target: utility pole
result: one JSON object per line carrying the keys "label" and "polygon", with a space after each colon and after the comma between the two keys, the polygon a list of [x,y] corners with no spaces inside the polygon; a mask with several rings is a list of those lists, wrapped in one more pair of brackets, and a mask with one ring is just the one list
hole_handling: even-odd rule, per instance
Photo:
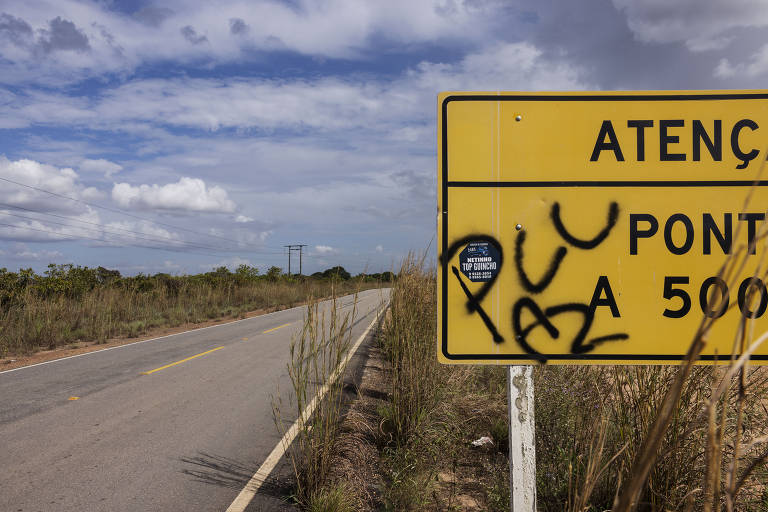
{"label": "utility pole", "polygon": [[288,248],[288,275],[290,275],[291,269],[291,263],[290,265],[291,259],[291,246],[289,245],[283,246],[287,248]]}
{"label": "utility pole", "polygon": [[302,263],[303,247],[306,247],[306,244],[294,244],[290,245],[284,245],[288,250],[288,275],[291,275],[291,255],[293,251],[299,251],[299,261],[300,265],[299,274],[300,276],[302,273]]}

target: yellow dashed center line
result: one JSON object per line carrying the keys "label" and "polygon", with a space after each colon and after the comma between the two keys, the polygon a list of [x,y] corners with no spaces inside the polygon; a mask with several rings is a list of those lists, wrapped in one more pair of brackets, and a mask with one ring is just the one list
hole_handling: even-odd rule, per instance
{"label": "yellow dashed center line", "polygon": [[67,399],[70,401],[78,400],[81,397],[74,396],[72,396]]}
{"label": "yellow dashed center line", "polygon": [[262,334],[265,334],[282,328],[293,324],[291,323],[287,323],[282,325],[263,331]]}
{"label": "yellow dashed center line", "polygon": [[142,375],[148,375],[155,372],[177,365],[196,358],[224,348],[225,347],[221,346],[192,356],[179,361],[174,362],[164,366],[145,372],[141,372]]}

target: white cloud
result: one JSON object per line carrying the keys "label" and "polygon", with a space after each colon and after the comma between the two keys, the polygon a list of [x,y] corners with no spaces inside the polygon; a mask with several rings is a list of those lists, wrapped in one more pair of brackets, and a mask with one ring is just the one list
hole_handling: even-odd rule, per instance
{"label": "white cloud", "polygon": [[745,76],[753,77],[763,75],[768,72],[768,45],[766,45],[750,56],[747,61],[739,63],[732,64],[728,58],[721,59],[714,71],[715,76],[722,78],[729,78],[735,76]]}
{"label": "white cloud", "polygon": [[[34,218],[16,210],[0,210],[0,239],[13,240],[23,242],[42,242],[76,240],[100,235],[89,228],[84,226],[61,223],[56,220],[51,221],[45,218]],[[25,218],[19,216],[24,214]]]}
{"label": "white cloud", "polygon": [[169,210],[220,213],[232,213],[235,209],[235,203],[229,199],[226,191],[219,186],[207,187],[202,179],[186,177],[181,177],[178,182],[165,185],[142,185],[135,187],[127,183],[115,183],[112,190],[112,199],[122,207],[141,208],[150,208],[160,210]]}
{"label": "white cloud", "polygon": [[[0,155],[0,177],[11,181],[3,181],[0,187],[0,202],[6,204],[44,212],[62,212],[69,213],[95,215],[89,207],[65,198],[80,199],[86,196],[92,196],[94,191],[81,186],[77,173],[72,168],[60,168],[27,159],[12,161]],[[47,194],[36,189],[46,190],[58,195]]]}
{"label": "white cloud", "polygon": [[[273,231],[284,234],[298,226],[318,233],[318,240],[358,249],[374,259],[397,251],[433,228],[435,121],[436,92],[448,89],[501,90],[582,89],[589,86],[589,76],[564,55],[548,53],[532,43],[506,43],[484,30],[500,10],[496,0],[374,3],[342,0],[255,3],[254,7],[226,3],[192,6],[170,1],[132,15],[107,12],[108,4],[65,0],[55,4],[41,0],[37,4],[13,6],[13,15],[26,21],[35,32],[59,15],[87,38],[88,49],[56,51],[62,62],[13,57],[9,60],[23,72],[18,80],[45,84],[39,88],[12,87],[0,94],[0,125],[28,126],[36,141],[24,140],[34,159],[74,167],[89,184],[104,188],[104,177],[118,176],[106,191],[120,208],[142,209],[141,216],[170,211],[226,212],[230,215],[206,216],[179,216],[172,222],[260,247]],[[269,54],[248,76],[232,77],[221,62],[236,62],[234,69],[244,69],[255,55],[277,48],[314,55],[367,60],[363,73],[356,74],[354,62],[342,65],[353,72],[334,76],[338,61],[311,70],[285,73]],[[60,88],[63,81],[112,71],[119,72],[88,88]],[[418,53],[443,56],[447,59],[419,62],[412,57],[397,75],[391,64],[405,52]],[[147,62],[168,64],[168,73],[154,66],[151,80],[130,71]],[[394,50],[385,75],[377,74],[380,52]],[[81,198],[97,198],[101,190],[84,188],[75,180]],[[313,246],[313,252],[337,260],[330,245]],[[361,236],[359,243],[337,242],[344,237]],[[0,40],[0,55],[8,48],[13,43]],[[0,62],[0,75],[8,77],[6,63]]]}
{"label": "white cloud", "polygon": [[230,62],[248,57],[260,51],[287,50],[313,56],[339,58],[362,58],[376,41],[405,46],[441,40],[473,42],[484,41],[495,20],[494,14],[502,3],[498,1],[477,2],[466,0],[392,0],[388,2],[361,2],[357,0],[299,0],[291,5],[274,0],[264,0],[245,3],[235,0],[211,3],[163,2],[163,8],[145,7],[129,16],[109,10],[110,2],[86,2],[75,0],[41,0],[36,2],[18,2],[4,6],[5,18],[0,19],[0,52],[4,57],[0,81],[13,82],[36,80],[60,83],[106,73],[131,72],[141,64],[170,60],[181,62]]}
{"label": "white cloud", "polygon": [[[96,199],[104,197],[103,192],[93,187],[83,187],[76,172],[69,168],[61,168],[25,159],[12,161],[0,156],[0,177],[27,185],[23,186],[4,181],[0,189],[0,239],[13,240],[24,242],[51,242],[80,240],[92,245],[158,247],[180,249],[188,247],[178,235],[149,221],[117,221],[103,222],[97,210],[79,201]],[[54,257],[54,253],[40,252],[41,258]],[[214,199],[222,197],[212,189]],[[44,189],[54,194],[43,193]]]}
{"label": "white cloud", "polygon": [[103,175],[108,178],[124,169],[122,166],[113,162],[103,159],[84,159],[79,166],[80,170],[84,172],[104,174]]}
{"label": "white cloud", "polygon": [[197,247],[191,247],[187,245],[179,234],[146,220],[114,221],[104,224],[104,229],[112,233],[105,236],[108,241],[105,245],[128,245],[142,247],[181,249],[195,250]]}
{"label": "white cloud", "polygon": [[[534,45],[527,43],[502,43],[469,54],[456,63],[422,62],[393,80],[329,77],[287,80],[251,78],[204,79],[155,79],[133,80],[91,98],[74,98],[43,92],[12,95],[8,102],[0,102],[0,119],[6,118],[15,126],[38,124],[44,125],[83,126],[93,129],[131,131],[147,136],[159,126],[185,127],[212,131],[231,128],[271,132],[278,129],[315,130],[326,132],[361,129],[386,133],[388,139],[410,142],[422,141],[431,134],[424,124],[433,120],[436,93],[442,90],[565,90],[584,89],[590,85],[583,71],[563,57],[547,57]],[[107,167],[110,162],[98,160],[93,166]]]}
{"label": "white cloud", "polygon": [[81,192],[81,197],[89,201],[93,201],[97,200],[104,199],[106,196],[104,192],[94,187],[86,187]]}
{"label": "white cloud", "polygon": [[750,27],[768,27],[768,4],[763,0],[731,0],[727,1],[713,0],[613,0],[614,6],[624,12],[628,25],[638,40],[645,42],[660,43],[683,42],[692,51],[704,51],[721,49],[729,45],[732,39],[734,29]]}
{"label": "white cloud", "polygon": [[50,216],[42,212],[38,213],[15,209],[0,209],[0,239],[16,240],[26,242],[38,242],[83,241],[91,246],[108,247],[136,247],[159,248],[178,250],[196,250],[197,246],[190,246],[178,235],[148,221],[116,221],[100,223],[97,215],[92,212],[80,215]]}
{"label": "white cloud", "polygon": [[262,246],[268,237],[272,235],[274,231],[270,229],[261,230],[257,230],[249,227],[249,229],[239,230],[233,233],[229,232],[220,232],[219,236],[225,235],[229,238],[233,238],[240,244],[239,247],[246,246],[257,247]]}
{"label": "white cloud", "polygon": [[339,251],[336,249],[330,246],[322,245],[315,245],[315,250],[317,253],[322,255],[335,254]]}
{"label": "white cloud", "polygon": [[[280,127],[302,125],[328,129],[347,126],[360,115],[377,109],[380,102],[366,95],[364,88],[357,84],[329,78],[309,82],[301,80],[287,83],[279,80],[239,79],[217,80],[213,79],[145,80],[134,81],[109,92],[95,107],[100,113],[101,123],[113,123],[125,119],[143,122],[149,121],[169,125],[190,127],[213,131],[226,127],[243,128],[274,129]],[[372,90],[369,94],[376,95],[381,92]]]}
{"label": "white cloud", "polygon": [[39,250],[36,251],[31,249],[27,244],[21,243],[13,244],[10,251],[0,251],[1,254],[15,260],[32,261],[40,261],[50,263],[63,258],[63,254],[59,251]]}
{"label": "white cloud", "polygon": [[481,51],[468,54],[459,62],[455,64],[424,62],[409,74],[410,85],[418,87],[420,91],[469,90],[482,91],[527,90],[577,90],[589,87],[583,71],[564,56],[556,58],[545,56],[541,50],[531,43],[521,42],[519,43],[500,43],[485,48]]}
{"label": "white cloud", "polygon": [[[131,168],[130,180],[113,184],[111,198],[122,208],[168,211],[224,212],[233,214],[212,233],[253,246],[262,246],[272,231],[298,225],[336,235],[333,226],[344,226],[344,236],[370,236],[372,221],[383,234],[382,245],[421,244],[425,230],[431,229],[434,204],[434,114],[438,90],[492,90],[581,89],[587,86],[584,72],[561,57],[548,55],[530,43],[500,43],[475,51],[452,63],[421,62],[391,79],[367,75],[294,79],[233,78],[211,79],[176,78],[129,81],[88,97],[75,98],[44,92],[17,94],[16,101],[0,102],[0,119],[12,117],[35,125],[76,127],[119,134],[130,133],[129,140],[137,140],[134,159],[122,157],[119,165]],[[95,148],[80,145],[74,151],[61,144],[46,158],[59,154],[77,168],[84,155],[100,154]],[[236,129],[235,133],[175,134],[175,127],[209,130]],[[107,172],[110,160],[92,159],[92,173]],[[397,242],[387,243],[394,230],[404,234]],[[248,216],[235,205],[249,203]],[[218,186],[206,185],[214,172]],[[186,178],[179,178],[177,169],[185,169]],[[280,137],[263,136],[279,131]],[[199,231],[211,226],[194,226]]]}

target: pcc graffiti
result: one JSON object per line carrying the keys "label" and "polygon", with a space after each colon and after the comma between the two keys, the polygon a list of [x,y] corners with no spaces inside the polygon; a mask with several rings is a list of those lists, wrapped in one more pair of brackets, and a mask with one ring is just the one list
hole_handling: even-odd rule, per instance
{"label": "pcc graffiti", "polygon": [[[525,245],[528,231],[521,229],[517,232],[515,241],[514,260],[516,275],[520,285],[526,293],[515,302],[511,312],[511,319],[515,343],[533,359],[546,363],[547,357],[536,349],[529,337],[530,333],[540,327],[553,339],[560,338],[560,332],[553,322],[554,317],[567,313],[577,313],[582,316],[581,327],[570,342],[569,350],[571,354],[584,354],[591,351],[600,344],[611,341],[625,340],[630,337],[625,333],[615,333],[588,338],[593,327],[596,308],[601,306],[609,308],[613,317],[619,317],[620,313],[606,276],[599,276],[591,301],[558,304],[542,308],[533,297],[542,293],[550,287],[558,274],[561,264],[568,253],[568,246],[580,250],[593,250],[599,246],[609,237],[619,218],[619,204],[613,201],[609,206],[605,225],[596,236],[588,240],[583,240],[573,236],[565,226],[561,216],[560,203],[554,202],[550,211],[550,218],[557,232],[565,243],[556,249],[545,272],[539,279],[534,281],[525,270]],[[474,294],[469,289],[456,266],[452,265],[451,269],[467,299],[466,306],[468,314],[476,314],[480,317],[496,343],[502,343],[506,341],[480,303],[497,283],[503,263],[503,249],[499,241],[491,235],[478,233],[464,236],[454,241],[441,257],[441,264],[447,265],[460,249],[472,242],[488,242],[498,251],[498,272]],[[525,309],[534,316],[533,322],[523,326],[522,316]]]}

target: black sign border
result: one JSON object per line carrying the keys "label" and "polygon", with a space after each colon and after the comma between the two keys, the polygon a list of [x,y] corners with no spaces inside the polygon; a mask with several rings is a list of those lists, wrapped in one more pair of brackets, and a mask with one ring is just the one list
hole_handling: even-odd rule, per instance
{"label": "black sign border", "polygon": [[[442,234],[441,255],[448,252],[448,188],[485,187],[687,187],[726,186],[768,186],[768,179],[757,182],[748,180],[712,181],[584,181],[482,182],[448,181],[448,103],[456,101],[510,101],[527,102],[556,101],[560,102],[593,101],[691,101],[714,100],[768,100],[768,93],[736,93],[631,94],[592,94],[502,95],[484,94],[450,95],[444,98],[441,104],[441,176]],[[452,354],[448,352],[447,316],[448,266],[446,261],[441,267],[441,350],[444,357],[450,361],[482,360],[534,361],[542,357],[529,354]],[[684,360],[686,355],[648,354],[588,354],[545,354],[546,360],[604,361],[677,362]],[[719,355],[700,355],[699,360],[728,362],[730,354]],[[751,355],[752,360],[767,361],[768,355]]]}

